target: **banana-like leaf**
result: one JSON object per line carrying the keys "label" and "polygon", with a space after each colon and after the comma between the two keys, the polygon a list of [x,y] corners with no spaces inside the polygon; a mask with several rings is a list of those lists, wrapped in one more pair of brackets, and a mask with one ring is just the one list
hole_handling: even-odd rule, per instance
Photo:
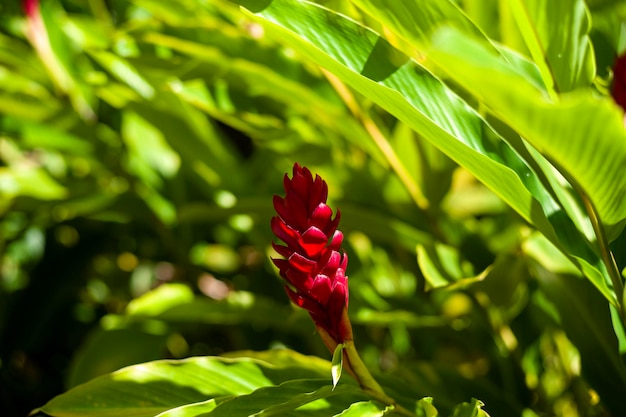
{"label": "banana-like leaf", "polygon": [[[521,35],[539,70],[543,83],[542,87],[551,93],[555,91],[569,91],[579,86],[589,86],[595,73],[595,63],[592,48],[588,36],[590,25],[588,13],[584,1],[557,0],[553,1],[539,0],[525,1],[513,0],[508,2],[512,12],[512,18],[520,29]],[[451,0],[431,0],[423,1],[418,5],[400,0],[350,0],[355,4],[383,24],[390,32],[404,40],[421,54],[431,45],[433,33],[444,27],[453,28],[476,41],[493,52],[498,49],[505,56],[507,52],[494,45],[482,34],[492,28],[478,28]],[[433,57],[425,56],[426,60]]]}
{"label": "banana-like leaf", "polygon": [[[302,54],[330,71],[346,83],[390,112],[466,169],[498,195],[526,220],[536,227],[567,254],[611,302],[616,303],[616,298],[610,288],[608,274],[596,253],[590,248],[583,235],[526,162],[470,107],[428,71],[391,46],[388,42],[373,32],[351,20],[313,4],[295,0],[247,0],[240,3],[252,10],[266,23],[267,31],[295,48]],[[505,68],[509,77],[507,85],[491,86],[502,91],[493,94],[508,95],[514,82],[526,79],[527,69],[510,65]],[[472,81],[476,90],[485,83],[475,60]],[[614,219],[618,219],[617,195],[605,203],[605,208],[610,209]],[[448,59],[449,65],[465,70],[462,61]],[[446,53],[458,50],[458,46],[447,45]],[[590,176],[585,177],[605,189],[611,185],[599,184]],[[492,50],[483,42],[475,42],[486,51]],[[525,82],[538,91],[533,79]],[[437,57],[437,63],[443,62],[443,50]],[[615,120],[610,118],[611,131],[615,130]],[[457,53],[472,54],[468,50]],[[604,216],[605,223],[612,218]],[[562,119],[570,117],[563,113]]]}
{"label": "banana-like leaf", "polygon": [[[626,162],[626,131],[623,124],[623,114],[611,100],[599,97],[592,92],[585,90],[562,95],[559,102],[551,102],[524,79],[513,72],[508,64],[462,34],[452,30],[443,30],[437,35],[433,44],[432,53],[440,64],[450,69],[449,74],[465,88],[474,94],[489,107],[491,111],[515,129],[532,145],[560,169],[570,182],[580,185],[593,202],[610,237],[615,238],[623,228],[626,209],[626,178],[621,174]],[[453,71],[451,66],[462,67],[462,71]]]}
{"label": "banana-like leaf", "polygon": [[95,416],[179,416],[211,415],[246,416],[256,413],[267,415],[290,415],[294,410],[303,406],[310,411],[309,415],[331,415],[349,409],[351,403],[368,399],[353,380],[344,382],[333,390],[329,376],[330,362],[317,359],[311,360],[295,352],[276,350],[261,354],[270,361],[251,358],[196,357],[182,360],[162,360],[131,366],[87,382],[53,399],[38,410],[54,417]]}
{"label": "banana-like leaf", "polygon": [[331,71],[345,82],[386,109],[413,128],[458,163],[468,169],[514,208],[527,220],[547,230],[551,228],[539,205],[523,181],[534,180],[532,173],[512,149],[496,140],[497,134],[463,101],[427,71],[393,48],[390,44],[370,30],[346,18],[312,4],[293,0],[275,0],[271,2],[242,2],[253,10],[259,10],[266,3],[266,7],[258,15],[273,26],[268,26],[269,31],[286,42],[298,48],[299,52]]}
{"label": "banana-like leaf", "polygon": [[589,15],[583,0],[532,0],[528,1],[514,0],[509,2],[513,12],[513,17],[535,62],[541,71],[547,87],[551,90],[561,92],[566,92],[581,86],[589,86],[595,74],[595,63],[591,43],[588,36],[590,25]]}

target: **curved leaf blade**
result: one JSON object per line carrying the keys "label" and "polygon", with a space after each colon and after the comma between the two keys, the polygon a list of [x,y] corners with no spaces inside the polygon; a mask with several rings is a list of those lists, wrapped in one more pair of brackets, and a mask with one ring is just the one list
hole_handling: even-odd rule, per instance
{"label": "curved leaf blade", "polygon": [[591,43],[588,36],[591,24],[584,0],[533,0],[527,1],[516,0],[509,2],[514,12],[513,16],[516,21],[534,61],[541,70],[549,90],[555,89],[560,92],[567,92],[581,86],[589,86],[595,74],[595,62]]}
{"label": "curved leaf blade", "polygon": [[[161,360],[127,367],[113,373],[96,378],[54,398],[39,410],[53,417],[76,417],[88,415],[98,417],[129,416],[136,417],[153,416],[178,408],[219,398],[247,395],[262,387],[277,385],[293,379],[325,377],[328,371],[328,362],[324,361],[313,362],[306,367],[297,365],[298,358],[286,365],[281,365],[281,355],[285,358],[285,352],[280,351],[275,353],[269,351],[267,355],[270,359],[278,354],[275,365],[260,360],[248,358],[197,357],[181,360]],[[211,403],[197,404],[196,408],[206,410],[213,407]],[[311,364],[322,364],[319,370]],[[330,388],[329,380],[325,379],[325,384]]]}
{"label": "curved leaf blade", "polygon": [[459,164],[467,169],[496,193],[523,217],[549,235],[554,233],[540,205],[529,190],[536,181],[532,172],[512,149],[497,139],[498,135],[491,129],[477,113],[430,73],[393,48],[389,43],[368,29],[344,17],[310,3],[293,0],[275,0],[271,2],[247,1],[247,5],[254,4],[256,10],[262,9],[258,16],[271,25],[266,28],[283,41],[297,48],[300,53],[337,75],[340,79],[384,108],[423,136]]}
{"label": "curved leaf blade", "polygon": [[[296,409],[318,400],[342,394],[352,394],[363,400],[365,396],[356,384],[343,385],[333,388],[327,379],[316,379],[314,380],[300,380],[288,381],[278,386],[264,387],[257,390],[248,395],[234,397],[218,406],[208,414],[215,417],[246,417],[255,415],[272,416],[297,415]],[[325,403],[320,409],[319,415],[328,415]],[[345,401],[341,408],[347,407],[351,401]]]}
{"label": "curved leaf blade", "polygon": [[[439,80],[418,64],[396,50],[386,41],[370,30],[342,16],[307,2],[292,0],[255,1],[249,0],[244,3],[258,11],[259,20],[266,23],[267,33],[274,35],[293,47],[306,57],[329,70],[343,81],[394,115],[471,173],[493,191],[526,220],[538,229],[560,248],[567,244],[566,254],[573,253],[572,259],[612,303],[616,303],[616,298],[607,284],[610,280],[600,259],[587,244],[586,240],[525,161],[471,108]],[[515,67],[502,65],[508,76],[523,80],[529,71]],[[537,95],[541,95],[541,87],[528,81]],[[481,79],[472,79],[473,84],[485,84]],[[510,85],[500,85],[501,89],[510,90]],[[457,62],[451,62],[458,68],[464,68]]]}
{"label": "curved leaf blade", "polygon": [[[560,102],[553,103],[523,78],[515,74],[508,65],[479,44],[450,28],[439,32],[430,51],[456,81],[486,104],[493,112],[512,127],[561,171],[570,182],[579,184],[593,202],[610,237],[615,238],[624,226],[626,210],[626,178],[623,174],[623,168],[626,164],[626,131],[623,123],[623,114],[610,99],[598,97],[588,90],[562,95]],[[464,68],[455,72],[453,68]]]}

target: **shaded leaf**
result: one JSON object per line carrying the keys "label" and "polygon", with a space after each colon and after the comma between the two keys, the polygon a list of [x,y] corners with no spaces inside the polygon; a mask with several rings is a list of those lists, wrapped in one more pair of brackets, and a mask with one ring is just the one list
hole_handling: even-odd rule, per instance
{"label": "shaded leaf", "polygon": [[[588,282],[575,276],[552,273],[540,268],[536,268],[536,274],[541,288],[546,294],[558,312],[558,318],[569,340],[574,343],[581,355],[582,373],[598,392],[603,402],[614,413],[619,414],[623,407],[623,392],[626,392],[626,373],[618,349],[618,342],[613,329],[609,307],[601,296],[595,292]],[[606,385],[604,381],[612,381]]]}

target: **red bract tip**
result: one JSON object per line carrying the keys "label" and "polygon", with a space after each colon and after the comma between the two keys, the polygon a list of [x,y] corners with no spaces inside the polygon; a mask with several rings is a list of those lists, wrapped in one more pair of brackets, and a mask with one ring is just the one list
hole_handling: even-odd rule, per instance
{"label": "red bract tip", "polygon": [[613,69],[614,77],[612,86],[611,93],[616,103],[621,107],[626,110],[626,53],[616,59]]}
{"label": "red bract tip", "polygon": [[38,13],[39,4],[39,0],[24,0],[22,1],[23,7],[27,16],[32,17],[36,14]]}
{"label": "red bract tip", "polygon": [[321,334],[327,347],[332,351],[337,344],[352,339],[352,329],[347,315],[348,297],[348,287],[345,272],[347,265],[347,256],[341,247],[343,235],[337,228],[340,217],[339,209],[333,220],[333,211],[327,204],[328,187],[325,181],[317,175],[313,178],[310,170],[295,163],[293,169],[293,174],[291,178],[286,174],[284,178],[285,197],[274,196],[273,202],[277,215],[271,219],[271,228],[275,235],[284,242],[285,246],[273,244],[274,249],[285,259],[271,259],[279,269],[281,277],[287,281],[286,291],[293,303],[307,310]]}

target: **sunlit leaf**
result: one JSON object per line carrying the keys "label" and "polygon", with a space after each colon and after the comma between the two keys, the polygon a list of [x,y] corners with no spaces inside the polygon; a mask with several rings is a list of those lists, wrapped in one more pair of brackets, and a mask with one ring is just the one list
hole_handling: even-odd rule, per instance
{"label": "sunlit leaf", "polygon": [[[407,60],[398,61],[398,53],[385,41],[369,30],[343,18],[309,4],[291,0],[275,0],[269,4],[264,4],[259,15],[272,24],[271,28],[281,34],[281,39],[299,47],[300,51],[310,59],[326,67],[356,89],[378,103],[414,129],[483,182],[528,221],[538,228],[552,240],[558,241],[553,227],[545,216],[558,213],[560,209],[532,171],[516,152],[503,143],[485,122],[454,94],[425,70]],[[609,299],[610,293],[601,272],[594,270],[598,260],[583,243],[579,251],[588,272]],[[569,223],[560,221],[564,233],[573,232]],[[511,73],[518,74],[518,70],[510,69]],[[334,23],[328,26],[329,19]]]}
{"label": "sunlit leaf", "polygon": [[121,57],[107,51],[92,51],[91,53],[93,58],[116,78],[123,82],[142,97],[148,99],[153,97],[155,93],[154,88],[144,78],[128,61]]}
{"label": "sunlit leaf", "polygon": [[155,316],[160,314],[175,306],[182,304],[191,302],[194,298],[192,290],[186,285],[173,283],[166,283],[147,293],[140,297],[133,299],[128,305],[125,312],[130,315],[136,315],[140,316],[144,315],[151,316]]}
{"label": "sunlit leaf", "polygon": [[381,410],[377,405],[370,401],[362,402],[356,402],[351,404],[349,408],[338,414],[335,414],[336,417],[381,417],[385,415],[385,410]]}
{"label": "sunlit leaf", "polygon": [[[261,387],[278,385],[297,376],[319,377],[319,374],[288,365],[275,367],[261,361],[243,358],[231,359],[212,357],[198,357],[178,361],[164,360],[131,366],[81,385],[55,398],[40,409],[53,417],[80,416],[153,416],[171,409],[186,405],[226,396],[240,396],[248,394]],[[304,383],[309,388],[316,386],[319,390],[325,383],[329,389],[307,398],[313,400],[334,393],[327,381]],[[258,402],[249,402],[245,405],[247,409],[261,406],[259,410],[276,403],[263,394]],[[296,383],[289,391],[282,391],[287,398],[291,397],[295,394],[310,392]],[[304,396],[300,405],[309,401]],[[346,392],[356,388],[347,386]]]}
{"label": "sunlit leaf", "polygon": [[430,289],[435,289],[457,283],[467,283],[482,279],[480,276],[474,277],[472,265],[468,261],[461,259],[461,255],[455,248],[437,243],[429,246],[421,245],[417,245],[417,257],[419,266]]}
{"label": "sunlit leaf", "polygon": [[309,404],[317,401],[344,394],[351,394],[360,400],[366,397],[355,384],[347,385],[341,385],[333,389],[332,385],[328,384],[328,380],[313,380],[303,379],[301,380],[288,381],[276,386],[260,388],[250,394],[233,398],[222,403],[211,412],[210,416],[239,417],[246,417],[257,413],[270,416],[297,415],[297,409],[303,406],[319,411],[316,415],[331,414],[324,408],[330,408],[330,404],[324,403],[317,405]]}
{"label": "sunlit leaf", "polygon": [[490,417],[486,412],[482,410],[483,404],[480,400],[472,399],[473,400],[469,403],[460,404],[460,405],[456,407],[451,417]]}
{"label": "sunlit leaf", "polygon": [[620,197],[626,192],[626,180],[619,173],[626,160],[626,131],[623,127],[623,117],[617,107],[608,99],[599,97],[587,90],[565,95],[556,103],[549,102],[543,94],[513,72],[508,64],[498,58],[480,45],[469,40],[457,32],[445,29],[437,34],[432,53],[440,62],[446,64],[446,68],[463,66],[463,71],[449,71],[450,75],[487,105],[492,112],[499,116],[515,129],[532,145],[560,169],[567,178],[579,184],[592,200],[611,236],[615,237],[623,226],[626,200]]}
{"label": "sunlit leaf", "polygon": [[516,0],[510,2],[514,18],[523,36],[527,46],[535,62],[541,70],[547,88],[554,91],[565,92],[572,90],[580,86],[589,86],[595,74],[595,65],[592,47],[588,35],[590,24],[589,14],[583,0],[572,1],[568,0],[547,1],[543,0],[522,1]]}
{"label": "sunlit leaf", "polygon": [[433,399],[432,397],[426,397],[421,399],[417,402],[417,406],[416,408],[417,412],[420,417],[437,417],[439,414],[436,408],[432,405]]}
{"label": "sunlit leaf", "polygon": [[332,357],[331,366],[332,364],[331,370],[333,390],[337,385],[341,376],[343,365],[343,354],[344,346],[340,343],[336,347]]}
{"label": "sunlit leaf", "polygon": [[55,200],[66,196],[67,190],[53,179],[44,169],[26,166],[20,167],[0,167],[0,194],[5,198],[9,199],[21,196],[28,196],[43,200]]}

